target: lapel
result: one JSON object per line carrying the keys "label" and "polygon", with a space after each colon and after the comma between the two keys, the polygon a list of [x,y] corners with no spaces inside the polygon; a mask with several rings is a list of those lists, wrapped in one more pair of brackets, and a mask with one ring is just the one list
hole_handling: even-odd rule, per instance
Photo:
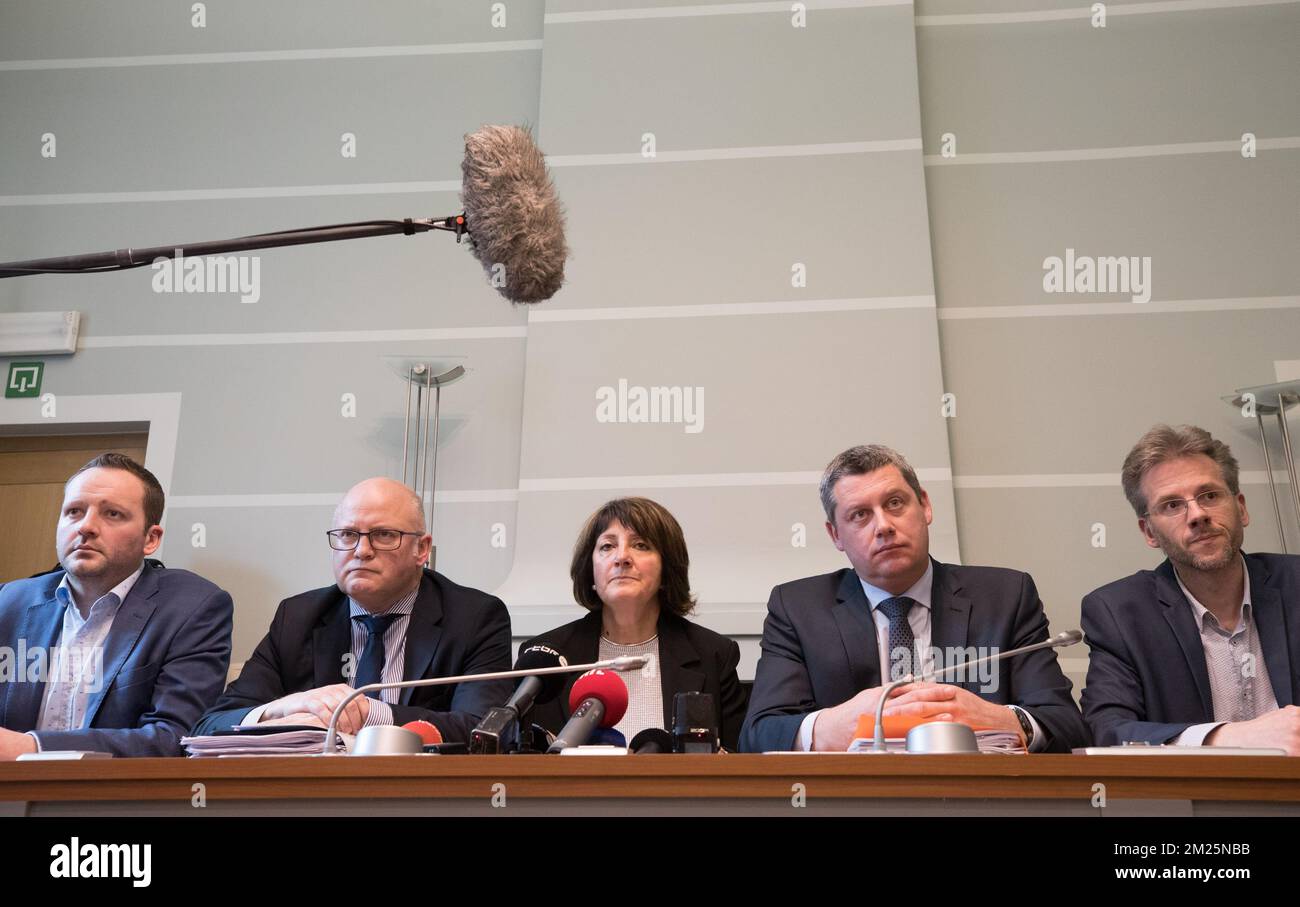
{"label": "lapel", "polygon": [[[672,729],[675,694],[681,692],[704,692],[705,673],[699,669],[701,662],[700,655],[689,640],[685,619],[662,611],[658,622],[659,644],[659,666],[663,693],[664,729]],[[715,708],[720,709],[722,703],[715,703]]]}
{"label": "lapel", "polygon": [[1292,670],[1286,640],[1300,637],[1300,633],[1289,633],[1286,624],[1287,615],[1278,589],[1269,582],[1270,572],[1264,562],[1246,555],[1245,561],[1250,584],[1253,617],[1272,688],[1280,706],[1295,703],[1292,682]]}
{"label": "lapel", "polygon": [[[563,652],[569,664],[587,664],[599,660],[599,648],[602,623],[600,611],[592,611],[576,623],[568,639],[555,647]],[[568,675],[559,698],[561,712],[566,722],[571,715],[569,700],[570,692],[579,675]]]}
{"label": "lapel", "polygon": [[1203,647],[1190,604],[1179,587],[1172,563],[1167,559],[1154,570],[1157,597],[1163,607],[1163,615],[1179,645],[1195,682],[1203,714],[1213,718],[1213,702]]}
{"label": "lapel", "polygon": [[[935,670],[947,666],[946,653],[965,649],[968,645],[972,602],[965,592],[958,573],[952,566],[932,560],[933,570],[931,597],[931,647],[941,653],[935,661]],[[961,676],[962,672],[953,670],[952,674],[937,682],[954,684],[968,688],[968,683],[958,683],[952,678]]]}
{"label": "lapel", "polygon": [[[48,654],[57,643],[62,629],[64,609],[53,593],[63,576],[61,572],[51,577],[48,585],[40,591],[35,601],[28,605],[19,628],[17,639],[19,650],[23,652],[14,665],[15,671],[26,677],[28,671],[40,667],[39,681],[3,683],[6,691],[5,707],[0,712],[5,726],[33,728],[37,726],[45,685],[45,679],[51,666]],[[40,651],[46,654],[39,666],[32,662],[32,653]]]}
{"label": "lapel", "polygon": [[[442,634],[441,623],[443,612],[440,595],[431,572],[425,570],[407,628],[405,647],[403,680],[412,680],[422,678],[432,662]],[[399,704],[408,705],[416,688],[405,688],[400,691]]]}
{"label": "lapel", "polygon": [[120,606],[104,643],[103,681],[98,691],[88,696],[84,724],[85,728],[93,726],[94,719],[110,687],[126,660],[133,650],[145,626],[159,604],[153,599],[158,590],[157,568],[146,564],[140,576]]}
{"label": "lapel", "polygon": [[312,640],[313,678],[310,688],[314,688],[348,682],[343,673],[344,657],[351,654],[351,621],[348,597],[340,589],[334,588],[332,605],[324,610],[317,625],[313,629]]}
{"label": "lapel", "polygon": [[882,674],[879,655],[879,643],[870,606],[857,574],[853,569],[843,569],[832,613],[840,633],[843,649],[845,673],[851,677],[851,688],[856,691],[880,685]]}

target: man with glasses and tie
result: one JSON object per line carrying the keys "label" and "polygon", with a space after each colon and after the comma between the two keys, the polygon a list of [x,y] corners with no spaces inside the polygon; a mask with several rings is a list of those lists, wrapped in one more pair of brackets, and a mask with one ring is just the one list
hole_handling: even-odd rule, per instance
{"label": "man with glasses and tie", "polygon": [[1227,446],[1199,427],[1156,425],[1141,438],[1126,457],[1121,474],[1122,486],[1148,547],[1161,549],[1167,558],[1154,570],[1144,570],[1095,590],[1082,600],[1082,624],[1090,649],[1090,663],[1082,701],[1085,717],[1100,745],[1140,742],[1159,744],[1277,747],[1300,756],[1300,556],[1241,553],[1248,513],[1238,480],[1238,464]]}
{"label": "man with glasses and tie", "polygon": [[[456,584],[425,566],[431,544],[419,498],[406,486],[389,478],[371,478],[353,487],[338,505],[328,537],[336,585],[300,594],[280,603],[267,634],[213,708],[195,725],[195,735],[274,720],[327,724],[335,708],[353,689],[367,684],[510,670],[511,652],[510,620],[504,603],[491,595]],[[396,724],[422,719],[434,724],[447,742],[466,742],[473,727],[489,709],[506,701],[514,688],[509,680],[384,690],[354,699],[339,717],[339,731],[354,734],[365,726]]]}
{"label": "man with glasses and tie", "polygon": [[[854,446],[833,459],[822,476],[820,494],[831,539],[853,567],[780,585],[771,592],[750,705],[739,743],[743,751],[844,751],[851,744],[860,715],[874,712],[885,682],[1046,640],[1049,626],[1031,577],[1009,569],[942,564],[929,557],[930,501],[908,461],[886,446]],[[1021,735],[1029,750],[1065,752],[1087,744],[1087,731],[1053,651],[1049,648],[995,663],[988,683],[957,675],[950,682],[909,684],[896,689],[884,713],[917,719],[964,722],[976,728],[1004,730]]]}

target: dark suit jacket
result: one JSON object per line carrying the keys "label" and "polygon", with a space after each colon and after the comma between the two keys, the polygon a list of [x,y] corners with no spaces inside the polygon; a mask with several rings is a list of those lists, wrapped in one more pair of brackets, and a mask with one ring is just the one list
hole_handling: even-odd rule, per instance
{"label": "dark suit jacket", "polygon": [[[875,623],[858,575],[849,568],[780,585],[771,592],[751,700],[740,743],[742,751],[755,752],[796,749],[800,724],[808,713],[845,702],[864,689],[880,686],[882,677]],[[974,647],[1004,651],[1048,639],[1048,623],[1031,576],[1004,568],[957,566],[934,562],[931,610],[931,646],[942,649]],[[1053,650],[1042,650],[996,663],[998,678],[996,691],[982,691],[978,679],[958,684],[992,703],[1018,705],[1032,714],[1048,737],[1047,750],[1061,753],[1088,743],[1087,729],[1071,696],[1071,684],[1061,670]]]}
{"label": "dark suit jacket", "polygon": [[[658,624],[660,673],[663,693],[664,729],[671,729],[674,695],[679,692],[698,692],[711,694],[715,705],[722,746],[734,752],[745,711],[746,697],[736,671],[740,652],[736,642],[676,615],[662,611]],[[602,623],[600,612],[589,612],[586,616],[527,641],[520,648],[521,652],[536,644],[546,645],[561,653],[571,665],[598,661]],[[535,705],[530,720],[557,734],[570,716],[569,693],[579,674],[567,679],[560,695],[550,703]]]}
{"label": "dark suit jacket", "polygon": [[[349,681],[343,676],[344,656],[351,652],[351,621],[347,595],[334,585],[282,600],[266,635],[216,705],[193,728],[196,736],[236,726],[256,707],[293,693]],[[407,629],[403,680],[505,671],[510,667],[510,621],[505,605],[496,597],[456,584],[437,572],[425,570]],[[506,702],[514,687],[509,679],[403,689],[391,708],[397,725],[421,718],[437,726],[446,742],[463,742],[488,709]]]}
{"label": "dark suit jacket", "polygon": [[[84,729],[73,731],[42,731],[35,733],[43,750],[104,750],[119,756],[181,756],[180,738],[220,694],[230,662],[233,604],[230,595],[206,579],[184,570],[146,566],[120,606],[105,642],[101,691],[89,695]],[[65,608],[54,594],[65,573],[61,570],[34,578],[10,582],[0,588],[0,645],[48,650],[59,642]],[[17,731],[35,730],[46,683],[42,681],[0,683],[0,726]]]}
{"label": "dark suit jacket", "polygon": [[[1168,742],[1192,725],[1214,721],[1212,698],[1204,652],[1192,607],[1180,589],[1171,563],[1167,559],[1155,571],[1144,570],[1095,590],[1082,600],[1082,626],[1091,650],[1087,679],[1082,695],[1083,712],[1099,745],[1117,745],[1125,741]],[[1300,557],[1271,554],[1245,554],[1254,620],[1258,632],[1268,676],[1280,705],[1300,704]]]}

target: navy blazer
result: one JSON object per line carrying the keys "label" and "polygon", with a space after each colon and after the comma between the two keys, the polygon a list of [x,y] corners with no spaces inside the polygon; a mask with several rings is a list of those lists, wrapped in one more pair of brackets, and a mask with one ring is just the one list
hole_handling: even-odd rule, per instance
{"label": "navy blazer", "polygon": [[[845,702],[862,690],[880,686],[882,676],[875,623],[858,575],[850,568],[776,586],[771,593],[748,715],[741,733],[740,748],[748,752],[796,750],[800,726],[806,714]],[[931,646],[943,650],[979,647],[978,656],[1008,650],[1048,639],[1048,622],[1031,576],[1004,568],[947,565],[934,561],[931,609]],[[1071,694],[1071,684],[1060,668],[1054,650],[1042,650],[997,662],[997,689],[983,692],[978,680],[957,684],[993,703],[1018,705],[1033,715],[1047,736],[1047,751],[1066,752],[1088,744],[1090,736]]]}
{"label": "navy blazer", "polygon": [[[351,652],[351,618],[347,595],[335,585],[296,595],[280,603],[267,634],[218,701],[193,727],[196,736],[237,726],[252,709],[290,694],[349,681],[344,675],[345,656]],[[408,625],[402,679],[407,680],[505,671],[510,669],[510,620],[505,605],[496,597],[455,583],[439,573],[425,569]],[[446,742],[468,742],[470,731],[490,708],[504,704],[514,688],[510,680],[500,680],[402,689],[398,702],[390,705],[397,725],[421,718],[437,726]]]}
{"label": "navy blazer", "polygon": [[[662,611],[657,626],[659,641],[659,669],[662,685],[664,729],[671,730],[675,693],[697,692],[712,694],[722,746],[734,752],[745,711],[746,694],[737,674],[739,648],[736,642],[677,615]],[[547,645],[562,654],[570,665],[597,662],[602,624],[601,613],[592,611],[584,617],[527,641],[520,648],[520,653],[535,644]],[[557,734],[570,716],[569,693],[579,674],[568,676],[560,694],[551,702],[534,706],[530,720]]]}
{"label": "navy blazer", "polygon": [[[1181,591],[1172,565],[1167,559],[1154,570],[1143,570],[1091,592],[1082,601],[1082,626],[1091,649],[1086,684],[1082,694],[1083,712],[1099,745],[1118,745],[1127,741],[1167,743],[1192,725],[1215,721],[1208,671],[1193,608]],[[1272,688],[1280,706],[1300,703],[1300,659],[1300,555],[1245,554],[1253,616]]]}
{"label": "navy blazer", "polygon": [[[42,750],[89,750],[110,752],[118,756],[180,756],[180,739],[220,694],[230,663],[233,604],[230,595],[206,579],[184,570],[169,569],[146,562],[142,573],[120,606],[104,644],[104,679],[99,691],[89,696],[83,730],[35,732]],[[33,578],[9,582],[0,588],[0,645],[48,650],[59,643],[65,609],[54,593],[66,573],[60,570]],[[19,732],[36,729],[46,683],[15,681],[0,684],[0,726]]]}

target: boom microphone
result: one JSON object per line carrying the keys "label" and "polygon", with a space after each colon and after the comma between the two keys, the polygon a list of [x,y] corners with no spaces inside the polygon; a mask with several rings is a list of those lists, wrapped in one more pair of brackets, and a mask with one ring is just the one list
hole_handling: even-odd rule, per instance
{"label": "boom microphone", "polygon": [[488,125],[465,137],[465,155],[462,165],[462,198],[470,239],[469,247],[501,294],[514,303],[535,303],[551,298],[563,283],[566,254],[563,214],[542,154],[533,141],[530,133],[521,127]]}

